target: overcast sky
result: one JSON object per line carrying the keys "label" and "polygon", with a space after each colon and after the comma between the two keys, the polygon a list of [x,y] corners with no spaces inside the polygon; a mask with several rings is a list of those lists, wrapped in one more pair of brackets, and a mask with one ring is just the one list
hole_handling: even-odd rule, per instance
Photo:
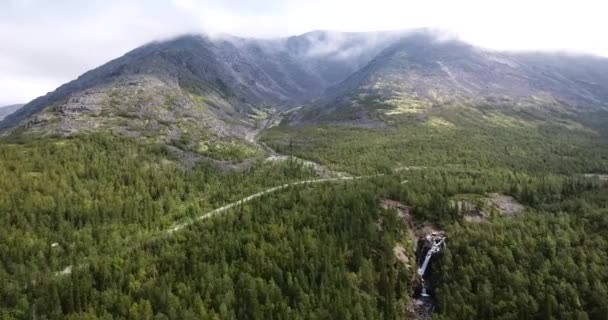
{"label": "overcast sky", "polygon": [[152,40],[187,32],[228,33],[244,36],[269,37],[293,35],[320,29],[348,31],[395,30],[425,27],[444,29],[471,43],[489,48],[515,50],[563,50],[608,56],[608,40],[605,33],[608,29],[608,5],[601,0],[510,0],[506,1],[434,0],[220,0],[0,0],[0,105],[29,101],[76,77],[86,71],[121,55],[133,48]]}

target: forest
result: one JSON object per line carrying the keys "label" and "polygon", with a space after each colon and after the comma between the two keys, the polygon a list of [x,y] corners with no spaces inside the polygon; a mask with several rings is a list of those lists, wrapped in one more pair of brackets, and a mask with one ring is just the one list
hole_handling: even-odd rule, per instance
{"label": "forest", "polygon": [[[313,170],[297,160],[278,162],[256,161],[243,171],[223,170],[205,160],[188,168],[165,146],[104,134],[30,140],[3,139],[0,146],[0,319],[415,319],[411,306],[417,284],[414,243],[407,222],[393,209],[383,209],[381,203],[388,198],[410,207],[414,221],[438,227],[447,232],[447,247],[430,267],[431,291],[437,302],[434,319],[607,319],[608,281],[608,182],[583,173],[601,173],[608,160],[604,141],[580,129],[566,134],[550,126],[532,135],[519,128],[497,130],[494,135],[483,134],[483,124],[472,124],[452,130],[425,126],[370,131],[360,128],[275,128],[264,134],[264,140],[281,152],[292,153],[353,174],[370,174],[364,178],[291,186],[263,196],[172,233],[166,232],[174,225],[266,189],[292,182],[318,178]],[[512,216],[493,209],[484,221],[472,222],[453,204],[464,195],[481,198],[491,193],[510,195],[524,206],[526,211]],[[394,247],[403,246],[410,262],[405,264],[394,255]],[[450,121],[468,121],[456,113]],[[456,139],[465,133],[470,139]],[[339,144],[330,144],[329,135]]]}
{"label": "forest", "polygon": [[[149,150],[136,142],[104,136],[3,145],[2,237],[0,307],[2,319],[86,319],[105,318],[146,319],[341,318],[400,318],[408,295],[406,270],[397,267],[393,261],[392,248],[405,229],[393,213],[379,209],[372,189],[360,189],[357,193],[341,192],[345,185],[339,189],[307,188],[290,190],[236,209],[234,213],[191,226],[185,230],[168,235],[163,231],[175,221],[254,192],[263,187],[309,177],[313,173],[296,162],[259,165],[246,174],[220,173],[205,165],[187,172],[171,163],[171,158],[162,150]],[[71,266],[70,272],[60,272],[67,265]],[[382,220],[382,233],[375,225]],[[113,204],[113,208],[104,208],[104,203]],[[70,175],[64,172],[80,167]],[[350,311],[352,304],[360,307]]]}

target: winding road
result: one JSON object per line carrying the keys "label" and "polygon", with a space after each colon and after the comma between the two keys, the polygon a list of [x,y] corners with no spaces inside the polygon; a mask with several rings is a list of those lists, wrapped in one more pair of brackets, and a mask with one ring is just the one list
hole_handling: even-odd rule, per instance
{"label": "winding road", "polygon": [[254,194],[208,212],[188,221],[178,224],[165,231],[170,234],[199,221],[204,220],[227,211],[232,208],[243,204],[267,194],[294,186],[306,184],[315,184],[327,182],[345,181],[352,180],[357,180],[367,178],[383,176],[383,174],[376,175],[372,175],[351,177],[341,177],[331,178],[315,179],[299,181],[276,186]]}
{"label": "winding road", "polygon": [[383,174],[360,176],[350,176],[343,172],[334,171],[317,163],[291,156],[283,155],[279,154],[264,143],[258,140],[259,133],[263,130],[268,128],[275,122],[281,120],[284,115],[294,109],[287,110],[289,111],[273,113],[262,125],[262,126],[253,132],[248,139],[252,142],[259,145],[271,155],[267,160],[274,161],[281,160],[294,159],[302,162],[305,166],[312,167],[317,174],[335,176],[333,177],[325,177],[317,179],[312,179],[293,182],[280,185],[264,190],[210,211],[190,220],[175,225],[165,232],[171,234],[192,224],[209,218],[225,212],[232,208],[243,204],[267,194],[268,194],[294,186],[308,184],[314,184],[330,182],[355,180],[372,177],[383,176]]}

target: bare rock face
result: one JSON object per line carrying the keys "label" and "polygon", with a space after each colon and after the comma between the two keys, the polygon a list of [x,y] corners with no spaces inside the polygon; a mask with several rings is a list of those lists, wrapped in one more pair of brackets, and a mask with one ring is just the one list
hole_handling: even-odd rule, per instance
{"label": "bare rock face", "polygon": [[487,196],[487,201],[498,210],[501,214],[508,215],[515,215],[520,213],[524,211],[525,207],[514,198],[510,196],[497,193],[492,193]]}
{"label": "bare rock face", "polygon": [[502,215],[516,215],[525,211],[527,209],[521,203],[511,196],[498,193],[490,193],[482,196],[480,195],[474,198],[453,199],[450,203],[462,214],[465,221],[473,223],[482,223],[487,222],[492,215],[492,213]]}
{"label": "bare rock face", "polygon": [[57,102],[32,116],[9,132],[21,132],[26,135],[70,135],[80,133],[104,132],[173,145],[177,144],[184,149],[197,151],[199,143],[214,139],[233,138],[237,139],[243,135],[246,130],[243,125],[227,123],[210,110],[215,98],[211,96],[204,97],[188,93],[176,86],[172,86],[154,76],[144,75],[136,75],[123,78],[111,83],[101,84],[76,93],[66,99]]}
{"label": "bare rock face", "polygon": [[409,267],[411,267],[409,263],[409,258],[406,250],[402,245],[398,244],[393,248],[393,253],[396,259],[401,262],[404,266]]}
{"label": "bare rock face", "polygon": [[100,96],[99,92],[89,92],[85,91],[84,93],[71,97],[69,99],[66,103],[61,105],[56,108],[57,113],[62,115],[83,114],[99,115],[101,111]]}

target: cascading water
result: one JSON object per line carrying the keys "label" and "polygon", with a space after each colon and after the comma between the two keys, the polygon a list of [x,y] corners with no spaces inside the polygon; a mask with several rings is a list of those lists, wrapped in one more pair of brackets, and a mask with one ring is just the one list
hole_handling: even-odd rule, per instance
{"label": "cascading water", "polygon": [[433,251],[432,249],[428,251],[425,259],[422,265],[418,270],[418,273],[420,277],[423,277],[425,272],[433,253]]}
{"label": "cascading water", "polygon": [[419,266],[418,271],[421,286],[420,297],[417,301],[417,304],[420,308],[419,312],[421,319],[430,319],[434,306],[434,302],[429,292],[428,283],[425,278],[425,275],[430,264],[433,256],[441,251],[445,246],[445,235],[442,233],[432,232],[421,239],[422,244],[419,242],[419,252],[421,256],[426,248],[428,248],[423,258],[418,259]]}
{"label": "cascading water", "polygon": [[422,288],[421,295],[423,297],[428,297],[431,296],[427,293],[426,288],[426,284],[423,280],[422,284]]}

